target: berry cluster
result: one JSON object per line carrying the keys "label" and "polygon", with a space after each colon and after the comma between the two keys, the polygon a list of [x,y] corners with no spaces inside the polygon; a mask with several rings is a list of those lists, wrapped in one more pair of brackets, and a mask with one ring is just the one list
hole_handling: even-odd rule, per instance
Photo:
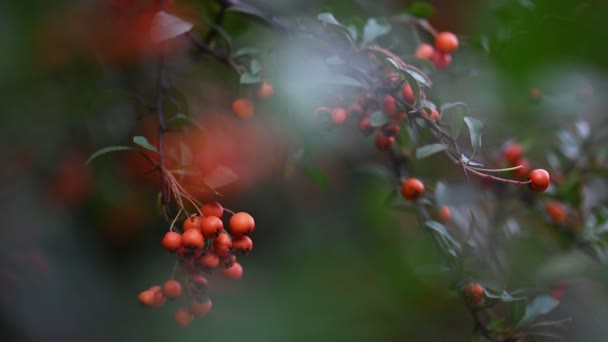
{"label": "berry cluster", "polygon": [[415,52],[415,57],[432,61],[437,69],[445,69],[452,61],[451,53],[455,51],[459,46],[459,42],[457,36],[450,32],[440,32],[435,37],[435,47],[434,47],[427,43],[423,43],[419,45]]}
{"label": "berry cluster", "polygon": [[[254,116],[255,112],[254,108],[254,104],[249,98],[245,97],[241,97],[234,100],[232,104],[232,110],[236,117],[241,118],[239,119],[247,120]],[[274,94],[274,90],[272,85],[268,82],[262,82],[257,90],[256,95],[257,99],[262,100],[266,100],[271,98]]]}
{"label": "berry cluster", "polygon": [[520,167],[514,170],[514,175],[518,178],[523,179],[527,176],[530,183],[528,184],[530,189],[535,192],[543,192],[550,186],[550,177],[548,172],[543,169],[535,169],[529,172],[529,163],[527,159],[523,157],[523,149],[521,145],[516,143],[507,143],[503,149],[503,159],[513,167]]}
{"label": "berry cluster", "polygon": [[212,303],[206,294],[207,280],[206,275],[217,269],[222,269],[223,274],[226,278],[237,280],[243,276],[243,268],[236,258],[237,252],[243,255],[249,254],[253,247],[253,243],[249,235],[254,229],[256,223],[250,214],[243,212],[233,213],[228,222],[228,230],[224,229],[224,223],[222,219],[225,211],[222,205],[217,202],[204,203],[199,211],[199,215],[193,215],[188,217],[183,221],[181,233],[173,230],[173,225],[162,239],[162,247],[168,251],[177,253],[178,259],[178,264],[181,268],[184,281],[180,282],[174,279],[169,280],[161,287],[157,285],[139,294],[139,301],[147,306],[156,307],[162,306],[167,299],[176,299],[182,296],[183,290],[181,285],[186,285],[186,291],[190,298],[188,307],[181,307],[176,310],[175,315],[176,323],[182,327],[187,326],[195,316],[203,317],[211,309]]}

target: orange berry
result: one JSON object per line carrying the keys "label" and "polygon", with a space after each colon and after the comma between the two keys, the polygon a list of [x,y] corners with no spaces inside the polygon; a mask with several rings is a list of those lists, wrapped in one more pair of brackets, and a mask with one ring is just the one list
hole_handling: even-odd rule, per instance
{"label": "orange berry", "polygon": [[558,202],[552,201],[546,204],[545,211],[550,217],[552,222],[559,225],[564,224],[567,218],[567,214],[566,207]]}
{"label": "orange berry", "polygon": [[230,279],[238,280],[242,278],[243,273],[243,269],[241,265],[237,262],[234,262],[232,266],[223,270],[223,272],[224,276]]}
{"label": "orange berry", "polygon": [[236,239],[232,240],[232,245],[235,250],[239,251],[244,254],[248,254],[252,249],[253,247],[253,243],[251,239],[247,236],[243,236]]}
{"label": "orange berry", "polygon": [[184,308],[178,308],[175,312],[175,320],[178,326],[183,328],[188,326],[193,321],[194,317],[193,315],[188,309]]}
{"label": "orange berry", "polygon": [[274,92],[273,86],[268,82],[263,82],[258,90],[257,95],[258,98],[264,100],[271,98],[273,96]]}
{"label": "orange berry", "polygon": [[435,40],[435,47],[439,52],[443,53],[448,54],[454,51],[458,48],[459,44],[458,39],[456,35],[450,32],[441,32],[436,35]]}
{"label": "orange berry", "polygon": [[443,222],[445,223],[450,221],[451,217],[451,210],[446,206],[442,206],[440,210],[440,217],[442,221]]}
{"label": "orange berry", "polygon": [[209,269],[216,268],[219,264],[220,260],[218,256],[218,255],[211,251],[207,251],[197,259],[198,264],[206,268],[211,268]]}
{"label": "orange berry", "polygon": [[429,44],[425,43],[421,43],[417,48],[415,52],[415,56],[418,58],[423,59],[430,59],[433,55],[435,51],[433,47]]}
{"label": "orange berry", "polygon": [[187,249],[201,249],[204,247],[205,243],[202,233],[198,230],[194,229],[190,229],[185,231],[182,236],[182,245]]}
{"label": "orange berry", "polygon": [[424,196],[425,190],[424,184],[418,179],[414,178],[410,178],[402,182],[401,187],[401,193],[405,199],[411,201],[415,201]]}
{"label": "orange berry", "polygon": [[390,95],[385,95],[383,99],[383,106],[384,112],[390,115],[394,114],[396,110],[396,102],[394,97]]}
{"label": "orange berry", "polygon": [[396,136],[399,133],[400,129],[399,125],[392,123],[388,123],[390,124],[387,124],[382,127],[382,131],[385,136],[390,137]]}
{"label": "orange berry", "polygon": [[337,126],[341,126],[345,122],[347,115],[346,111],[342,108],[334,108],[331,112],[331,119],[333,124]]}
{"label": "orange berry", "polygon": [[203,205],[200,209],[202,213],[205,217],[212,216],[214,216],[220,218],[222,217],[224,211],[223,207],[220,203],[216,202],[210,202],[203,204]]}
{"label": "orange berry", "polygon": [[402,88],[402,95],[405,101],[406,101],[409,103],[414,103],[415,99],[415,95],[411,86],[409,83],[405,83]]}
{"label": "orange berry", "polygon": [[161,242],[163,247],[167,250],[171,252],[173,252],[177,250],[181,245],[181,236],[179,233],[175,232],[167,232],[164,236]]}
{"label": "orange berry", "polygon": [[367,136],[374,132],[374,127],[371,125],[370,118],[366,117],[359,122],[359,129],[363,135]]}
{"label": "orange berry", "polygon": [[140,293],[138,297],[139,302],[147,306],[152,306],[154,302],[154,292],[153,292],[149,290],[145,290]]}
{"label": "orange berry", "polygon": [[505,160],[511,164],[511,165],[515,165],[521,158],[523,153],[523,150],[521,145],[516,143],[510,143],[504,147],[503,155]]}
{"label": "orange berry", "polygon": [[238,212],[231,217],[229,221],[229,228],[232,235],[236,237],[249,234],[253,231],[255,226],[255,222],[252,216],[245,212]]}
{"label": "orange berry", "polygon": [[397,72],[393,70],[389,71],[384,75],[386,75],[382,82],[386,87],[391,88],[395,87],[395,86],[399,80],[399,76]]}
{"label": "orange berry", "polygon": [[232,246],[232,241],[230,237],[227,233],[220,233],[215,239],[214,241],[213,250],[219,257],[224,256],[229,254],[231,250]]}
{"label": "orange berry", "polygon": [[392,147],[395,143],[395,139],[394,137],[390,137],[383,134],[378,134],[375,141],[376,148],[380,151],[386,151]]}
{"label": "orange berry", "polygon": [[162,290],[163,294],[169,299],[174,299],[180,297],[182,294],[182,287],[180,283],[178,281],[174,280],[169,280],[163,285]]}
{"label": "orange berry", "polygon": [[470,305],[475,305],[480,303],[484,300],[485,292],[484,288],[481,284],[475,283],[471,283],[466,286],[463,291],[466,303]]}
{"label": "orange berry", "polygon": [[436,109],[427,107],[424,107],[423,110],[423,115],[427,117],[433,121],[436,121],[440,119],[440,117]]}
{"label": "orange berry", "polygon": [[232,109],[234,113],[238,118],[246,120],[251,118],[254,114],[254,110],[253,103],[249,99],[245,98],[237,98],[232,104]]}
{"label": "orange berry", "polygon": [[535,192],[542,192],[546,190],[549,186],[550,182],[550,178],[549,174],[546,170],[542,169],[535,169],[529,172],[528,177],[530,181],[529,186],[530,189]]}
{"label": "orange berry", "polygon": [[440,70],[445,68],[451,64],[452,60],[452,56],[449,54],[447,54],[436,52],[431,59],[436,68]]}
{"label": "orange berry", "polygon": [[529,163],[527,159],[524,158],[519,160],[514,163],[513,162],[513,166],[521,166],[521,168],[517,169],[516,168],[513,172],[516,178],[522,179],[525,178],[528,173],[530,169]]}
{"label": "orange berry", "polygon": [[191,229],[200,230],[200,225],[201,217],[197,216],[192,216],[190,217],[185,219],[183,223],[183,228],[184,232]]}
{"label": "orange berry", "polygon": [[222,232],[223,228],[223,223],[221,219],[215,216],[208,216],[201,220],[201,232],[205,238],[211,238],[215,237]]}
{"label": "orange berry", "polygon": [[195,316],[202,317],[206,316],[211,309],[212,307],[212,302],[211,300],[207,298],[203,302],[199,302],[193,298],[190,302],[189,307],[190,310]]}

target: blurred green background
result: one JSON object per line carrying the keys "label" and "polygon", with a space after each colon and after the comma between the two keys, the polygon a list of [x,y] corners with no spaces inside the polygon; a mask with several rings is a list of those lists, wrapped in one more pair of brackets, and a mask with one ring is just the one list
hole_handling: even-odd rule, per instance
{"label": "blurred green background", "polygon": [[[168,278],[175,257],[161,249],[160,240],[168,226],[158,214],[154,181],[143,180],[140,156],[116,154],[103,157],[84,170],[80,167],[89,155],[102,146],[129,144],[131,137],[144,131],[146,109],[132,99],[133,89],[148,97],[154,84],[149,71],[155,67],[149,59],[104,59],[86,39],[103,36],[112,29],[95,1],[29,1],[0,2],[0,91],[3,164],[0,169],[2,193],[0,243],[0,341],[394,341],[474,341],[472,320],[456,291],[450,290],[448,278],[423,270],[442,263],[441,255],[430,238],[422,232],[414,215],[391,209],[386,199],[394,189],[387,181],[359,171],[362,162],[387,163],[386,156],[374,151],[372,140],[347,131],[327,132],[314,130],[306,115],[325,100],[299,93],[299,75],[306,73],[306,58],[286,48],[288,59],[273,65],[276,95],[271,103],[264,104],[255,124],[280,147],[280,152],[267,151],[273,166],[243,186],[227,191],[223,203],[231,209],[250,212],[255,217],[254,252],[241,260],[246,274],[238,283],[211,276],[209,293],[215,305],[210,315],[185,329],[177,329],[172,316],[176,303],[161,309],[142,308],[137,301],[137,293]],[[559,129],[581,118],[581,109],[561,101],[585,84],[593,84],[597,104],[586,119],[597,123],[605,117],[603,94],[608,57],[606,45],[608,5],[605,1],[560,1],[550,0],[468,1],[429,1],[435,12],[430,21],[438,29],[459,33],[463,47],[454,56],[454,65],[446,72],[433,74],[436,92],[446,101],[468,102],[474,115],[486,123],[483,148],[490,154],[511,137],[527,142],[529,158],[539,167],[547,165],[545,155]],[[603,319],[607,311],[606,269],[592,263],[575,250],[560,250],[546,241],[548,229],[540,219],[524,215],[524,206],[511,200],[504,214],[519,217],[523,233],[504,247],[509,268],[500,281],[517,286],[537,285],[539,272],[549,263],[574,263],[577,273],[565,277],[573,284],[554,316],[575,318],[564,336],[571,341],[604,341],[608,335]],[[187,51],[172,58],[174,80],[197,116],[228,115],[229,102],[240,92],[237,79],[208,57],[195,64]],[[268,1],[259,2],[277,15],[313,16],[329,10],[340,20],[398,14],[413,4],[409,1]],[[225,21],[236,46],[268,45],[278,37],[231,14]],[[442,158],[436,157],[414,164],[414,173],[433,183],[440,178],[463,181],[458,169],[452,171]],[[291,155],[304,147],[316,171],[287,171]],[[204,1],[176,1],[177,5],[195,9],[194,14],[204,13]],[[541,88],[545,97],[541,104],[529,101],[528,91],[533,87]],[[467,214],[467,207],[454,209],[456,216]]]}

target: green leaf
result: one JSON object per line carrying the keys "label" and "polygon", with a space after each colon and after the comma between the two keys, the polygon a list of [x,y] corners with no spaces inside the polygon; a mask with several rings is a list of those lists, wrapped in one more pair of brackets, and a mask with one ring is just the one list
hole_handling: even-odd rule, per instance
{"label": "green leaf", "polygon": [[145,137],[141,136],[134,136],[133,138],[133,142],[138,145],[146,149],[155,152],[159,153],[158,152],[157,148],[148,142],[148,141]]}
{"label": "green leaf", "polygon": [[237,57],[246,56],[256,55],[260,53],[260,50],[256,48],[248,47],[243,47],[245,48],[241,48],[234,53],[233,52],[233,57]]}
{"label": "green leaf", "polygon": [[197,121],[186,115],[180,113],[176,115],[169,120],[169,124],[171,124],[177,121],[183,121],[188,123],[198,128],[198,129],[202,129],[202,126]]}
{"label": "green leaf", "polygon": [[472,117],[464,116],[464,120],[469,130],[471,142],[473,150],[473,157],[481,147],[482,143],[482,133],[483,123],[479,120]]}
{"label": "green leaf", "polygon": [[240,78],[240,83],[243,84],[255,84],[263,82],[263,79],[260,77],[259,76],[255,76],[247,72],[246,72],[242,74]]}
{"label": "green leaf", "polygon": [[380,111],[375,111],[370,117],[370,123],[372,127],[378,127],[383,125],[387,123],[389,120],[387,116],[384,112]]}
{"label": "green leaf", "polygon": [[409,74],[416,79],[417,82],[425,86],[430,88],[432,85],[432,83],[428,76],[415,69],[408,68],[408,69],[404,70]]}
{"label": "green leaf", "polygon": [[458,249],[460,249],[460,243],[453,238],[450,234],[448,230],[440,223],[436,221],[430,220],[425,222],[425,226],[431,229],[436,232],[442,236],[451,243],[452,243],[452,245]]}
{"label": "green leaf", "polygon": [[352,77],[346,75],[338,74],[333,74],[329,77],[323,78],[323,82],[329,84],[345,86],[349,86],[362,88],[366,87],[360,81]]}
{"label": "green leaf", "polygon": [[531,323],[537,318],[542,315],[546,314],[550,312],[558,306],[560,302],[549,295],[542,295],[534,298],[531,302],[527,304],[524,316],[517,325],[518,328],[523,327]]}
{"label": "green leaf", "polygon": [[457,102],[453,103],[447,103],[441,106],[441,116],[444,120],[448,114],[450,118],[450,136],[454,139],[458,138],[462,129],[464,125],[464,116],[468,111],[468,107],[462,102]]}
{"label": "green leaf", "polygon": [[306,162],[301,164],[300,167],[304,174],[316,185],[322,189],[326,190],[329,186],[329,181],[327,177],[324,172],[310,163]]}
{"label": "green leaf", "polygon": [[260,62],[256,59],[252,59],[250,66],[251,74],[254,75],[258,75],[262,69],[262,66]]}
{"label": "green leaf", "polygon": [[422,159],[432,155],[446,150],[448,145],[437,143],[434,144],[431,144],[427,145],[417,148],[416,153],[416,158],[418,159]]}
{"label": "green leaf", "polygon": [[411,13],[414,16],[420,18],[429,18],[434,15],[435,10],[433,6],[427,2],[423,1],[417,1],[413,3],[408,7],[407,12]]}
{"label": "green leaf", "polygon": [[120,151],[125,151],[129,150],[134,151],[138,151],[138,150],[132,147],[128,146],[109,146],[100,149],[94,153],[89,157],[85,163],[85,166],[89,164],[95,159],[100,156],[111,152]]}
{"label": "green leaf", "polygon": [[386,22],[380,22],[374,18],[370,18],[365,25],[363,31],[363,44],[365,44],[375,40],[379,37],[385,35],[391,31],[391,25]]}
{"label": "green leaf", "polygon": [[160,10],[154,17],[150,31],[150,36],[153,41],[157,43],[160,43],[183,34],[191,30],[194,24]]}
{"label": "green leaf", "polygon": [[324,12],[325,13],[320,13],[317,17],[317,19],[325,23],[331,24],[334,25],[342,26],[342,24],[334,17],[332,13]]}

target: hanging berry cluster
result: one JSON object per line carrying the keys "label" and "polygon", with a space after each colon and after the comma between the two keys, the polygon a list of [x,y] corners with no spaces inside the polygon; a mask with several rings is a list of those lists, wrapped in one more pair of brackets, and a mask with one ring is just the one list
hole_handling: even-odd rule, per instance
{"label": "hanging berry cluster", "polygon": [[[239,280],[243,274],[243,268],[237,260],[237,254],[246,255],[253,249],[253,243],[249,235],[254,229],[255,222],[252,216],[244,211],[236,213],[224,209],[219,202],[210,202],[202,205],[198,213],[187,217],[183,220],[181,232],[177,231],[174,222],[162,239],[162,245],[165,250],[177,254],[177,263],[172,276],[162,287],[155,286],[140,293],[139,299],[142,304],[152,307],[161,307],[168,300],[176,300],[184,294],[188,297],[188,305],[179,307],[175,312],[175,319],[177,324],[182,327],[187,326],[196,317],[203,317],[211,310],[212,303],[206,292],[208,281],[206,276],[216,270],[221,270],[225,277],[234,280]],[[225,212],[231,215],[225,230],[223,218]]]}

